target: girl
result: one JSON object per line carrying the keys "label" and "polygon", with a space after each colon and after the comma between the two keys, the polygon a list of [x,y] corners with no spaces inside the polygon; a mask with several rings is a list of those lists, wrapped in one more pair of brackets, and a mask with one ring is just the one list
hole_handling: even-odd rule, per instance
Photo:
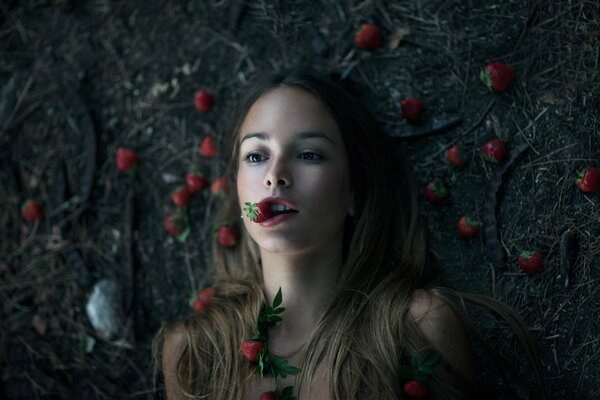
{"label": "girl", "polygon": [[[230,169],[234,185],[220,215],[219,224],[238,224],[240,240],[234,248],[214,244],[214,297],[208,310],[160,330],[155,341],[155,352],[163,369],[167,398],[252,399],[282,398],[317,399],[373,399],[428,398],[435,399],[468,398],[477,396],[473,366],[460,311],[446,290],[427,286],[426,272],[432,263],[428,255],[425,237],[418,220],[416,191],[401,154],[383,133],[352,91],[339,83],[302,72],[285,75],[271,74],[256,80],[242,101],[230,138]],[[249,203],[267,203],[275,212],[274,216],[258,224],[243,213]],[[277,308],[279,290],[285,310],[277,315],[282,319],[275,323],[257,323],[257,317]],[[264,348],[256,360],[249,361],[246,347],[243,355],[240,347],[242,342]]]}

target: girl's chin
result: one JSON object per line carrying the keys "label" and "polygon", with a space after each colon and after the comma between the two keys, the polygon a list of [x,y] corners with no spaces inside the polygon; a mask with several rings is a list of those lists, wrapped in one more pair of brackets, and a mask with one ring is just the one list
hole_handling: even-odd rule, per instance
{"label": "girl's chin", "polygon": [[282,255],[287,254],[292,255],[304,252],[311,247],[312,243],[305,240],[294,240],[288,237],[286,238],[270,238],[262,237],[255,241],[260,249],[261,253],[279,254]]}

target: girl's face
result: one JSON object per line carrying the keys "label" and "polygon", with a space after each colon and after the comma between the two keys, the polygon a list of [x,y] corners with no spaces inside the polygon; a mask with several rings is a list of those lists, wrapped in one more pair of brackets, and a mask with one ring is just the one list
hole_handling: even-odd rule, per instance
{"label": "girl's face", "polygon": [[326,106],[317,98],[305,90],[295,87],[281,87],[272,90],[263,95],[253,104],[241,126],[239,138],[240,142],[239,166],[237,173],[237,186],[240,209],[244,208],[246,202],[258,202],[270,197],[279,198],[296,212],[274,217],[262,223],[251,222],[245,214],[243,219],[246,229],[262,250],[275,253],[302,253],[323,248],[343,239],[343,229],[346,216],[352,212],[352,197],[347,156],[340,130]]}

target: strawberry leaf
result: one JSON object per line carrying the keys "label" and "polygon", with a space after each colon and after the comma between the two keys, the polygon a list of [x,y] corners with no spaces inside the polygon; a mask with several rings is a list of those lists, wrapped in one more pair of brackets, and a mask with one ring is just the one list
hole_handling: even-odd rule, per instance
{"label": "strawberry leaf", "polygon": [[263,342],[263,343],[266,342],[266,337],[262,334],[259,332],[258,332],[250,338],[252,339],[250,340],[255,340]]}
{"label": "strawberry leaf", "polygon": [[401,366],[398,373],[400,382],[403,384],[410,380],[414,379],[414,373],[413,369],[407,366]]}
{"label": "strawberry leaf", "polygon": [[188,240],[190,234],[190,230],[188,226],[181,234],[176,237],[176,238],[179,242],[184,243]]}
{"label": "strawberry leaf", "polygon": [[272,356],[271,360],[271,364],[272,374],[274,378],[280,377],[285,379],[289,375],[294,375],[301,371],[301,369],[296,367],[290,366],[287,360],[274,356]]}
{"label": "strawberry leaf", "polygon": [[258,355],[258,364],[254,371],[255,374],[263,376],[267,374],[269,372],[270,360],[270,354],[266,350],[266,346],[261,349],[261,350]]}
{"label": "strawberry leaf", "polygon": [[277,308],[282,302],[282,294],[281,289],[280,287],[273,301],[273,309]]}
{"label": "strawberry leaf", "polygon": [[410,378],[406,380],[414,379],[420,382],[426,382],[435,371],[434,370],[435,365],[441,360],[441,354],[437,352],[433,352],[424,357],[423,357],[418,354],[413,355],[411,363],[412,368],[402,366],[399,372],[402,380],[407,376]]}
{"label": "strawberry leaf", "polygon": [[421,364],[418,369],[417,373],[419,373],[424,374],[428,376],[432,374],[433,372],[433,367],[424,365],[425,364]]}
{"label": "strawberry leaf", "polygon": [[277,399],[280,400],[296,400],[296,398],[293,394],[293,388],[292,386],[288,386],[281,391],[277,390],[276,395]]}
{"label": "strawberry leaf", "polygon": [[412,360],[411,365],[414,370],[418,370],[419,367],[422,361],[422,359],[418,354],[414,354],[412,358]]}
{"label": "strawberry leaf", "polygon": [[426,356],[422,363],[423,366],[433,367],[434,366],[441,360],[441,354],[438,352],[433,352]]}
{"label": "strawberry leaf", "polygon": [[258,212],[258,208],[256,204],[254,203],[247,202],[244,204],[248,207],[246,207],[242,210],[246,211],[247,215],[249,219],[254,220],[257,216]]}
{"label": "strawberry leaf", "polygon": [[480,78],[483,83],[491,90],[492,88],[491,74],[487,71],[484,69],[483,68],[480,72]]}
{"label": "strawberry leaf", "polygon": [[428,381],[429,375],[418,372],[416,372],[414,376],[414,378],[415,380],[420,382],[425,383]]}

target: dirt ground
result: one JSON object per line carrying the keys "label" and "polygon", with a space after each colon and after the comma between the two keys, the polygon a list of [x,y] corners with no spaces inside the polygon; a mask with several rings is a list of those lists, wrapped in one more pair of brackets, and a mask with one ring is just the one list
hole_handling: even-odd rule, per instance
{"label": "dirt ground", "polygon": [[[190,169],[198,169],[213,180],[224,171],[224,159],[203,159],[197,152],[201,136],[214,133],[223,144],[237,99],[255,72],[306,64],[357,82],[368,104],[390,133],[413,129],[399,114],[399,101],[417,95],[425,106],[425,126],[444,114],[461,117],[459,125],[397,144],[405,147],[420,187],[436,176],[448,184],[451,197],[438,207],[422,201],[421,214],[440,265],[441,283],[460,290],[492,296],[518,309],[532,332],[541,358],[545,384],[551,399],[596,399],[600,397],[600,193],[581,194],[575,183],[577,172],[591,166],[600,167],[600,130],[599,119],[600,1],[554,0],[280,1],[208,1],[10,0],[0,4],[0,319],[0,397],[10,399],[51,398],[162,398],[162,383],[152,384],[150,341],[163,320],[176,320],[192,312],[187,300],[194,289],[204,286],[213,216],[219,200],[207,190],[195,196],[189,210],[191,233],[185,244],[173,239],[163,228],[162,221],[173,208],[168,196]],[[474,308],[470,317],[510,370],[509,382],[499,383],[484,353],[476,349],[482,377],[490,384],[517,386],[523,399],[538,398],[528,359],[507,326],[483,310]],[[109,341],[102,338],[89,321],[85,307],[94,284],[105,277],[120,283],[121,331]],[[493,263],[485,234],[465,242],[455,235],[456,220],[466,213],[481,220],[495,216],[503,261]],[[511,151],[525,144],[527,149],[507,168],[497,194],[492,187],[500,168],[482,160],[480,146],[491,137],[502,137]],[[483,64],[498,60],[513,66],[517,80],[506,93],[491,93],[478,78]],[[356,48],[352,38],[363,22],[374,22],[384,33],[384,46],[372,52]],[[138,150],[142,161],[136,175],[129,176],[116,170],[114,153],[120,145]],[[526,248],[542,252],[545,267],[531,278],[519,271],[515,257]],[[30,197],[43,203],[46,217],[36,225],[23,222],[19,207]],[[466,148],[470,162],[460,171],[447,164],[445,150],[454,142]],[[206,114],[194,109],[194,92],[206,87],[215,94],[215,107]]]}

